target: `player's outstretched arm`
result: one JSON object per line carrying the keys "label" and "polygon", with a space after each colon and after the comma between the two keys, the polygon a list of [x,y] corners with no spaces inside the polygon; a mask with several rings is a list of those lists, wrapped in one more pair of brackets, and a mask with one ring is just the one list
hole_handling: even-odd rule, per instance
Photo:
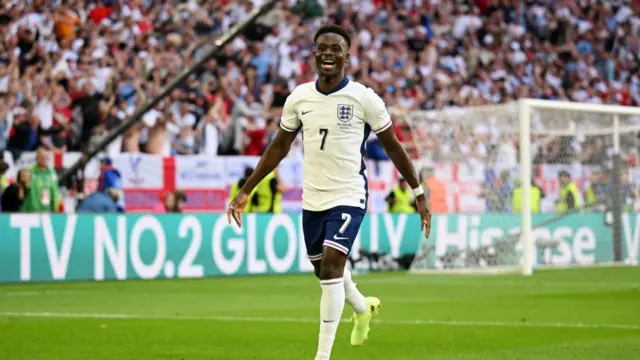
{"label": "player's outstretched arm", "polygon": [[377,133],[377,137],[381,142],[387,154],[401,174],[416,194],[416,207],[422,218],[422,230],[425,231],[425,235],[428,239],[430,232],[431,215],[426,205],[426,198],[423,191],[414,166],[411,159],[398,139],[392,125],[383,131]]}
{"label": "player's outstretched arm", "polygon": [[298,132],[290,132],[280,129],[261,157],[254,171],[242,187],[240,192],[230,203],[227,215],[230,224],[232,217],[240,227],[242,224],[242,213],[248,201],[249,196],[254,189],[267,175],[273,171],[289,152],[292,144]]}

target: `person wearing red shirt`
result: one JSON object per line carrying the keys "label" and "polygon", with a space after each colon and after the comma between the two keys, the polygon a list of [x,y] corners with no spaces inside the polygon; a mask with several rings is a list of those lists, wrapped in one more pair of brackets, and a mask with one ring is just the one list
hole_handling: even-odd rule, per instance
{"label": "person wearing red shirt", "polygon": [[243,150],[243,155],[250,156],[261,156],[266,136],[266,129],[258,124],[257,123],[255,117],[251,116],[246,116],[247,124],[245,127],[245,143],[246,145]]}
{"label": "person wearing red shirt", "polygon": [[94,24],[99,25],[102,21],[110,16],[114,10],[112,6],[107,5],[104,1],[100,1],[96,7],[95,7],[89,12],[88,17]]}

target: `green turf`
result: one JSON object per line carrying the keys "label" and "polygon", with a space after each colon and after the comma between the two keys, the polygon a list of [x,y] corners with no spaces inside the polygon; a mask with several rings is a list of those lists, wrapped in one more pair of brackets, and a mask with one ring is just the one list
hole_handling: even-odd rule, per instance
{"label": "green turf", "polygon": [[[309,275],[194,280],[144,281],[94,283],[68,283],[0,286],[0,359],[121,360],[171,359],[288,360],[313,359],[316,348],[319,289],[318,283]],[[403,273],[371,275],[355,278],[363,292],[381,297],[383,305],[378,323],[374,324],[369,341],[362,348],[351,348],[348,342],[351,325],[341,323],[332,359],[410,360],[533,359],[640,359],[640,268],[601,268],[557,271],[539,271],[532,277],[506,276],[444,276],[408,275]],[[99,318],[130,314],[131,318]]]}

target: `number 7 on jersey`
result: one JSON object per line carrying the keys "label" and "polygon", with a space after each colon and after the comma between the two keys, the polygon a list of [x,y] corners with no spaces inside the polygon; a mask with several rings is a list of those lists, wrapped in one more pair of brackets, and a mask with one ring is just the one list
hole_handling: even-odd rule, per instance
{"label": "number 7 on jersey", "polygon": [[327,136],[329,131],[325,128],[321,128],[320,127],[319,132],[322,136],[321,147],[320,145],[320,150],[324,150]]}

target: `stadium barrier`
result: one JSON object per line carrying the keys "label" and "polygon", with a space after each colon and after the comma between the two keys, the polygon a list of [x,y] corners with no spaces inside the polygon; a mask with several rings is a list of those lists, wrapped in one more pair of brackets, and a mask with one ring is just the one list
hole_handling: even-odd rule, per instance
{"label": "stadium barrier", "polygon": [[[127,212],[148,212],[159,202],[165,193],[178,189],[185,191],[188,198],[184,208],[184,212],[218,212],[226,210],[229,186],[241,177],[246,166],[255,166],[260,158],[252,156],[215,157],[201,156],[183,156],[165,157],[154,155],[131,153],[124,153],[112,157],[115,168],[122,174]],[[498,165],[490,166],[475,162],[433,163],[437,177],[445,183],[448,209],[453,213],[486,213],[486,199],[481,195],[486,184],[496,184],[501,172],[508,168]],[[560,170],[568,171],[582,192],[586,189],[598,167],[581,165],[542,164],[537,166],[536,182],[547,195],[541,201],[541,212],[555,212],[559,186],[557,175]],[[399,175],[391,162],[367,160],[369,187],[369,212],[382,213],[387,211],[386,197],[396,183]],[[283,201],[283,212],[298,213],[301,208],[302,184],[302,160],[296,157],[287,157],[279,166],[280,178],[287,189]],[[8,152],[4,155],[10,166],[8,177],[13,180],[19,169],[33,165],[35,161],[35,153],[25,153],[15,163]],[[96,189],[100,171],[98,161],[95,159],[89,162],[85,170],[85,190],[88,194]],[[58,169],[64,169],[81,157],[80,153],[68,152],[51,156],[51,165]],[[640,186],[640,167],[634,167],[627,170],[629,181],[636,187]],[[640,209],[640,199],[636,199],[634,209]],[[512,179],[517,178],[517,171],[513,171]],[[65,206],[70,212],[75,206]]]}
{"label": "stadium barrier", "polygon": [[[0,283],[84,280],[112,280],[182,278],[260,274],[305,273],[313,270],[305,254],[300,215],[246,215],[243,230],[229,225],[225,214],[159,215],[83,215],[16,214],[0,216],[0,228],[3,234],[0,240]],[[533,238],[537,244],[552,240],[557,244],[537,251],[535,264],[555,266],[607,264],[613,261],[612,229],[605,224],[604,214],[576,214],[533,231]],[[430,262],[430,268],[442,268],[442,256],[453,251],[486,245],[510,232],[519,231],[520,214],[457,215],[434,215],[431,234],[433,251],[420,261]],[[360,249],[390,254],[393,258],[405,254],[415,254],[422,238],[418,215],[369,214],[365,219],[352,253],[357,255]],[[626,263],[637,264],[640,251],[640,215],[629,213],[623,215],[623,252]],[[534,224],[553,215],[541,214],[533,217]]]}

